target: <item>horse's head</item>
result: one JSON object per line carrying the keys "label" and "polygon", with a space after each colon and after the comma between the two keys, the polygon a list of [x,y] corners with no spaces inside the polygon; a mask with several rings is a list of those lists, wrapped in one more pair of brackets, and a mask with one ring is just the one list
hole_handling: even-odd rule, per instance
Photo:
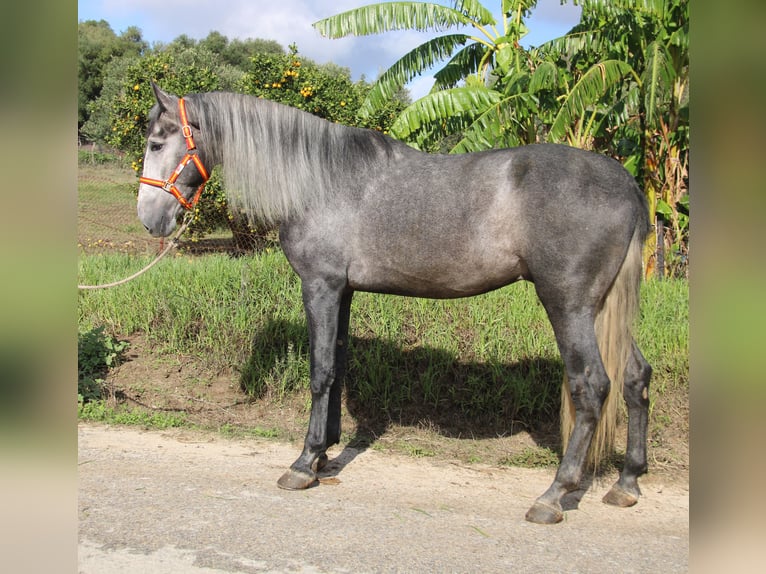
{"label": "horse's head", "polygon": [[208,171],[199,156],[195,141],[199,139],[199,127],[189,120],[183,100],[164,92],[152,83],[157,102],[150,112],[146,147],[138,195],[138,217],[147,230],[155,237],[167,237],[175,228],[177,217],[183,209],[192,210],[208,177]]}

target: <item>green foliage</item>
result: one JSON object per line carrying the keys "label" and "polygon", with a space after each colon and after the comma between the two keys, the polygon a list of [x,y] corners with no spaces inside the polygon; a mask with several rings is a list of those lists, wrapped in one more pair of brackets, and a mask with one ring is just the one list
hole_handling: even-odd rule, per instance
{"label": "green foliage", "polygon": [[[140,57],[134,55],[113,59],[105,69],[104,87],[101,96],[90,104],[91,115],[82,130],[90,137],[124,152],[128,161],[137,173],[141,172],[148,112],[155,103],[151,82],[155,82],[171,93],[178,95],[219,90],[236,91],[262,97],[301,109],[330,121],[387,132],[391,123],[404,106],[404,97],[398,97],[361,122],[357,120],[356,111],[370,90],[370,85],[364,81],[352,82],[349,71],[331,64],[320,66],[299,56],[296,46],[291,46],[288,54],[276,43],[262,40],[230,41],[219,33],[213,32],[205,39],[198,42],[182,35],[166,46],[159,46]],[[193,242],[218,229],[229,227],[241,248],[250,247],[269,232],[267,228],[252,227],[242,215],[229,212],[226,194],[219,171],[215,170],[197,206],[189,231]]]}
{"label": "green foliage", "polygon": [[653,365],[652,390],[663,391],[666,386],[676,387],[689,385],[689,282],[682,279],[669,279],[664,281],[650,281],[643,284],[641,293],[642,301],[641,314],[635,329],[636,339],[648,361]]}
{"label": "green foliage", "polygon": [[216,31],[211,31],[206,38],[200,41],[197,45],[219,55],[224,63],[239,69],[246,69],[251,58],[259,54],[284,54],[284,49],[277,41],[260,39],[229,39]]}
{"label": "green foliage", "polygon": [[509,466],[528,468],[550,468],[557,467],[560,462],[559,456],[552,449],[545,447],[525,447],[522,451],[505,459],[502,464]]}
{"label": "green foliage", "polygon": [[148,114],[155,101],[151,85],[152,81],[160,85],[167,91],[181,95],[193,92],[217,90],[221,88],[221,82],[213,67],[213,57],[210,52],[200,51],[190,51],[177,54],[162,52],[149,55],[131,62],[124,71],[121,80],[121,91],[113,98],[104,104],[108,106],[112,126],[111,133],[107,136],[106,143],[126,153],[135,163],[135,169],[139,171],[145,145],[145,132]]}
{"label": "green foliage", "polygon": [[242,428],[226,422],[217,429],[220,434],[228,438],[280,438],[282,434],[280,429],[255,427],[251,428]]}
{"label": "green foliage", "polygon": [[[440,35],[424,43],[405,55],[381,75],[360,108],[359,115],[364,117],[386,103],[396,90],[440,61],[451,58],[443,68],[435,73],[436,84],[431,93],[404,110],[392,127],[392,135],[428,152],[445,150],[455,153],[531,143],[537,140],[539,99],[530,88],[530,80],[536,64],[518,42],[528,32],[522,21],[535,4],[535,0],[502,0],[502,27],[500,31],[491,12],[476,0],[455,1],[452,7],[416,2],[383,3],[356,9],[321,20],[314,25],[324,35],[335,38],[351,34],[364,35],[399,29],[431,30],[441,32],[452,27],[470,27],[474,33],[460,33]],[[539,76],[534,85],[536,91],[542,86]]]}
{"label": "green foliage", "polygon": [[392,126],[392,133],[398,138],[408,140],[412,134],[416,139],[410,142],[418,147],[427,149],[433,145],[433,134],[438,131],[445,133],[464,130],[469,126],[477,110],[486,109],[498,109],[497,105],[503,99],[501,93],[478,86],[465,86],[437,92],[412,104],[399,116]]}
{"label": "green foliage", "polygon": [[387,132],[394,119],[404,107],[401,98],[395,98],[375,114],[362,119],[357,117],[357,111],[372,87],[364,81],[352,82],[349,70],[331,64],[322,66],[300,56],[295,45],[291,45],[288,54],[259,54],[253,57],[239,86],[239,91],[268,99],[303,110],[333,122],[356,127],[367,127]]}
{"label": "green foliage", "polygon": [[105,378],[111,368],[118,365],[130,344],[126,341],[120,341],[105,332],[105,327],[101,326],[78,334],[78,402],[83,403],[102,398]]}
{"label": "green foliage", "polygon": [[78,152],[78,165],[86,164],[93,165],[112,165],[119,166],[123,164],[124,160],[112,153],[103,152],[80,149]]}
{"label": "green foliage", "polygon": [[[564,96],[562,103],[549,128],[548,140],[556,142],[564,141],[569,135],[571,144],[581,144],[577,147],[588,147],[588,140],[595,134],[602,134],[599,128],[606,116],[598,105],[610,89],[630,73],[632,68],[626,63],[618,60],[605,60],[597,63],[580,76],[570,91]],[[576,129],[581,128],[577,133],[573,132],[573,125]]]}
{"label": "green foliage", "polygon": [[[482,60],[495,49],[493,42],[500,35],[488,29],[496,23],[490,11],[476,0],[463,0],[454,2],[454,8],[431,3],[413,2],[380,3],[361,7],[316,22],[314,26],[320,33],[329,38],[339,38],[351,35],[361,36],[382,33],[395,30],[440,31],[455,27],[471,26],[485,38],[481,38],[463,33],[439,36],[417,47],[391,66],[378,80],[359,111],[360,117],[365,117],[381,107],[403,88],[406,83],[440,61],[450,56],[456,49],[470,41],[481,45]],[[447,71],[455,68],[458,63],[465,65],[473,60],[467,58],[450,61],[445,68],[446,82],[455,77]],[[464,69],[456,73],[465,77],[466,73]]]}
{"label": "green foliage", "polygon": [[[575,80],[590,74],[608,61],[620,61],[630,71],[621,82],[615,82],[597,100],[576,98],[588,104],[551,132],[551,140],[558,141],[565,137],[572,144],[605,152],[622,160],[642,185],[649,204],[651,220],[659,225],[659,218],[670,224],[669,233],[658,242],[655,236],[650,236],[645,256],[647,274],[656,272],[658,276],[686,272],[673,265],[666,268],[657,264],[661,254],[682,252],[684,256],[688,250],[688,228],[682,229],[683,216],[676,207],[688,191],[689,112],[689,53],[688,48],[689,0],[583,0],[578,2],[583,9],[580,23],[565,37],[554,40],[542,47],[545,54],[566,65]],[[663,204],[669,208],[664,215],[656,209]]]}
{"label": "green foliage", "polygon": [[118,37],[114,32],[105,20],[98,21],[91,20],[78,23],[78,129],[90,118],[89,104],[100,96],[103,86],[106,67],[110,61],[129,56],[137,56],[147,50],[147,44],[142,40],[140,30],[132,26]]}
{"label": "green foliage", "polygon": [[185,426],[187,422],[185,413],[161,412],[150,412],[143,409],[118,409],[109,405],[105,400],[96,400],[82,403],[78,407],[78,418],[84,421],[136,426],[160,430]]}

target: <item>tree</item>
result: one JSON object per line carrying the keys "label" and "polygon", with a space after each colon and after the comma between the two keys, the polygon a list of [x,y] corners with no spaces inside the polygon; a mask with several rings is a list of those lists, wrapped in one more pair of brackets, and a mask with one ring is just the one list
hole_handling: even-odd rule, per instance
{"label": "tree", "polygon": [[136,56],[144,52],[147,48],[147,44],[142,39],[140,30],[135,27],[129,28],[118,37],[106,21],[91,20],[78,23],[78,130],[83,126],[90,116],[89,103],[94,101],[100,96],[103,86],[105,71],[110,62],[116,58],[132,55]]}
{"label": "tree", "polygon": [[[356,9],[321,20],[314,25],[325,37],[338,38],[348,35],[366,35],[401,29],[442,31],[454,27],[471,27],[475,33],[457,33],[438,36],[417,47],[391,66],[377,81],[359,111],[361,118],[372,113],[409,81],[449,57],[446,65],[434,74],[435,84],[432,93],[409,106],[392,126],[392,134],[422,149],[436,151],[448,136],[460,133],[464,136],[450,146],[450,151],[459,152],[524,143],[535,139],[534,113],[538,110],[529,89],[542,86],[531,81],[535,68],[519,41],[527,32],[524,20],[537,0],[501,0],[503,18],[501,32],[492,13],[477,0],[455,0],[452,7],[420,2],[381,3]],[[516,111],[513,120],[508,114],[509,109]]]}
{"label": "tree", "polygon": [[261,53],[252,57],[246,73],[239,85],[240,91],[282,103],[308,112],[328,120],[350,126],[370,128],[387,132],[391,124],[405,106],[406,97],[402,94],[387,102],[373,113],[362,118],[356,114],[372,88],[366,81],[352,82],[350,69],[331,64],[319,65],[299,55],[297,46],[291,44],[288,54]]}
{"label": "tree", "polygon": [[171,92],[182,94],[197,91],[207,91],[225,88],[222,79],[227,75],[218,73],[220,67],[217,57],[207,50],[199,49],[154,51],[141,57],[125,57],[113,60],[104,83],[104,92],[91,106],[93,118],[83,129],[98,140],[126,153],[128,160],[133,162],[137,169],[144,151],[144,133],[148,113],[155,101],[150,82],[155,81]]}
{"label": "tree", "polygon": [[[405,105],[397,98],[363,121],[357,121],[355,111],[369,91],[370,85],[363,81],[353,83],[349,69],[330,64],[320,66],[300,56],[295,46],[291,46],[289,54],[274,42],[253,40],[240,44],[248,51],[262,46],[269,51],[250,56],[244,69],[229,65],[221,52],[214,52],[211,47],[224,52],[234,43],[214,32],[204,41],[196,42],[183,35],[165,46],[159,46],[140,57],[126,57],[114,59],[109,66],[101,96],[92,105],[93,113],[83,129],[98,140],[124,152],[136,172],[140,172],[145,143],[145,134],[148,112],[156,101],[150,84],[152,80],[169,92],[180,95],[196,92],[223,90],[251,94],[303,109],[330,121],[385,131]],[[229,212],[220,174],[215,169],[197,206],[190,230],[193,241],[218,228],[229,226],[240,248],[251,248],[268,229],[250,229],[245,218]]]}

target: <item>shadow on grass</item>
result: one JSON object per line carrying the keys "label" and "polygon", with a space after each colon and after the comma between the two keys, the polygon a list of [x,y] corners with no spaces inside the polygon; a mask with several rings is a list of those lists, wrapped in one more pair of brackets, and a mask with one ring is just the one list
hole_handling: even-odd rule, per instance
{"label": "shadow on grass", "polygon": [[[356,426],[356,432],[347,447],[354,450],[364,450],[385,433],[391,424],[432,429],[445,437],[478,439],[512,435],[522,431],[527,431],[539,446],[558,451],[557,420],[563,366],[560,360],[532,357],[509,363],[467,362],[442,349],[427,347],[404,349],[392,342],[375,338],[361,338],[351,336],[344,390],[345,405]],[[241,370],[240,383],[243,390],[254,397],[283,396],[296,392],[308,392],[308,337],[305,323],[271,319],[254,337],[251,355]]]}

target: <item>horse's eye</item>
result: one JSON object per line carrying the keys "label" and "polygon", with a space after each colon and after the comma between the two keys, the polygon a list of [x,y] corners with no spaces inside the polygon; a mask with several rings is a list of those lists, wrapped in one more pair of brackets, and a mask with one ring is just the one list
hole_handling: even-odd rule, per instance
{"label": "horse's eye", "polygon": [[151,142],[149,146],[150,151],[155,152],[159,151],[163,148],[163,144],[159,143]]}

